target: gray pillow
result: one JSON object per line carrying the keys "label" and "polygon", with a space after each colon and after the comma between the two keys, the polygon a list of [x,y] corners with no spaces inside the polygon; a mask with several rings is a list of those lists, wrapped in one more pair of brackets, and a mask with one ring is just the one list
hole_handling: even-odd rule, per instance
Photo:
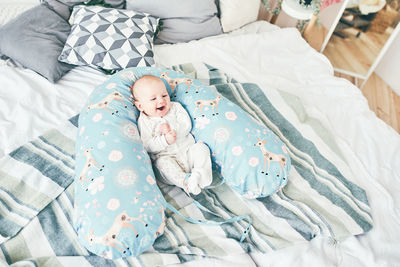
{"label": "gray pillow", "polygon": [[79,0],[40,0],[45,3],[49,6],[49,8],[53,10],[66,20],[68,21],[72,11],[73,6],[81,4],[88,5],[98,5],[107,7],[118,8],[124,8],[125,4],[125,0],[85,0],[87,1]]}
{"label": "gray pillow", "polygon": [[119,8],[121,9],[124,8],[125,4],[125,0],[81,0],[59,0],[57,1],[62,2],[72,7],[73,6],[80,4],[87,5],[100,5],[107,4],[108,7]]}
{"label": "gray pillow", "polygon": [[58,57],[61,52],[70,31],[70,25],[60,16],[46,6],[42,4],[26,11],[0,28],[0,54],[9,58],[18,64],[30,69],[38,73],[46,78],[53,83],[57,81],[74,66],[64,63],[58,61]]}
{"label": "gray pillow", "polygon": [[154,42],[157,44],[166,43],[172,43],[185,42],[209,36],[221,34],[222,30],[218,16],[217,7],[214,0],[167,0],[126,0],[126,8],[137,11],[151,14],[160,18],[161,28]]}
{"label": "gray pillow", "polygon": [[68,5],[62,2],[63,1],[51,0],[45,0],[44,3],[52,10],[58,14],[67,21],[68,21],[69,17],[70,17],[72,8]]}

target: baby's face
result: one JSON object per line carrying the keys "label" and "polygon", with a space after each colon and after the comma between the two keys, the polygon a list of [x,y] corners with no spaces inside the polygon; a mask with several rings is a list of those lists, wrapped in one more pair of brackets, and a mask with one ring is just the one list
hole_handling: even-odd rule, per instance
{"label": "baby's face", "polygon": [[169,111],[171,106],[170,98],[165,86],[162,80],[156,80],[152,79],[144,82],[135,90],[136,101],[135,102],[136,107],[150,117],[162,117],[166,115]]}

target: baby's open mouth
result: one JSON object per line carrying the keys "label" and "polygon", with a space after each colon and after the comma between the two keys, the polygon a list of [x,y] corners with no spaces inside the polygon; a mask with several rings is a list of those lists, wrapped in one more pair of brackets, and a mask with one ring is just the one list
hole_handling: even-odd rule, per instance
{"label": "baby's open mouth", "polygon": [[162,111],[164,110],[165,106],[161,106],[163,107],[158,107],[157,110]]}

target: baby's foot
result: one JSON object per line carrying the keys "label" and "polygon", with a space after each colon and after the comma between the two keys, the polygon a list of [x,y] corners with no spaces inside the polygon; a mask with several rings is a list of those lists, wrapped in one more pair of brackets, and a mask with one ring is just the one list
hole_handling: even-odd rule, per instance
{"label": "baby's foot", "polygon": [[210,169],[211,170],[200,169],[196,169],[196,174],[197,172],[200,176],[198,182],[198,184],[200,188],[204,188],[208,186],[212,183],[212,170]]}
{"label": "baby's foot", "polygon": [[200,178],[200,174],[197,172],[192,172],[188,178],[187,181],[187,191],[192,194],[197,195],[201,192],[201,188],[199,187],[198,182]]}

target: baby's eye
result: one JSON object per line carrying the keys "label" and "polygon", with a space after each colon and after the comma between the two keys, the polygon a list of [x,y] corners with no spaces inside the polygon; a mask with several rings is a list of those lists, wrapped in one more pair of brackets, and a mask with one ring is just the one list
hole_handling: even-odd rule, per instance
{"label": "baby's eye", "polygon": [[156,99],[157,98],[152,98],[151,101],[155,101]]}
{"label": "baby's eye", "polygon": [[163,95],[163,97],[167,97],[169,95]]}

